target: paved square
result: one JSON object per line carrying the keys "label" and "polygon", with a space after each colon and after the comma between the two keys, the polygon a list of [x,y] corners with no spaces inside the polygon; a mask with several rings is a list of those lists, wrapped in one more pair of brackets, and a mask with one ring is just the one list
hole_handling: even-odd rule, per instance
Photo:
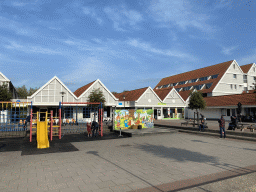
{"label": "paved square", "polygon": [[[130,138],[103,140],[73,142],[69,143],[79,151],[49,153],[34,155],[25,155],[21,156],[21,151],[0,152],[0,171],[1,175],[0,184],[0,192],[21,191],[56,191],[60,192],[69,191],[88,191],[92,192],[103,191],[170,191],[174,190],[195,191],[225,191],[224,188],[219,188],[219,179],[223,180],[224,185],[226,185],[231,192],[233,186],[237,189],[237,185],[230,185],[224,183],[231,179],[233,180],[228,183],[235,181],[239,184],[239,178],[245,177],[255,181],[256,162],[256,147],[255,143],[228,139],[222,139],[179,133],[172,133],[165,135],[156,135]],[[254,184],[240,185],[243,190],[252,190],[256,188],[255,182]]]}

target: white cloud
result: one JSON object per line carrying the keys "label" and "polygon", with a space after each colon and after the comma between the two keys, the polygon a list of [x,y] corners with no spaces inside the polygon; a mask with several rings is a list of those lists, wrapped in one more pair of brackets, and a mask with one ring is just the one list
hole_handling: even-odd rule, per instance
{"label": "white cloud", "polygon": [[135,39],[131,39],[125,42],[127,43],[127,44],[134,47],[139,48],[145,51],[157,54],[168,56],[183,58],[188,58],[192,59],[193,57],[191,55],[177,51],[178,50],[172,50],[166,49],[168,50],[159,49],[152,47],[152,45],[146,42],[143,42],[139,40]]}
{"label": "white cloud", "polygon": [[[113,22],[113,26],[115,30],[120,31],[125,31],[129,28],[132,27],[133,29],[137,29],[140,27],[136,25],[144,20],[143,19],[142,14],[134,10],[127,10],[124,5],[120,7],[106,7],[104,10],[104,11]],[[127,25],[131,27],[129,27],[127,28]]]}
{"label": "white cloud", "polygon": [[213,27],[206,23],[210,19],[210,17],[205,10],[205,13],[199,13],[199,11],[195,10],[191,4],[191,2],[186,0],[181,1],[179,0],[171,0],[173,1],[165,0],[153,0],[149,8],[149,12],[156,21],[163,23],[165,23],[166,27],[173,27],[173,25],[178,26],[180,29],[185,30],[189,27],[192,27],[200,30],[204,32],[212,32],[214,31]]}
{"label": "white cloud", "polygon": [[9,45],[5,45],[5,47],[9,49],[13,49],[21,51],[28,53],[39,53],[51,55],[60,54],[62,53],[48,48],[44,48],[40,46],[24,45],[24,46],[13,41],[11,41]]}
{"label": "white cloud", "polygon": [[238,48],[238,46],[227,47],[223,47],[222,45],[222,53],[226,55],[230,55],[233,53],[231,52]]}
{"label": "white cloud", "polygon": [[95,19],[96,19],[97,23],[101,25],[103,22],[103,21],[96,13],[95,9],[91,7],[83,7],[83,13],[90,16]]}

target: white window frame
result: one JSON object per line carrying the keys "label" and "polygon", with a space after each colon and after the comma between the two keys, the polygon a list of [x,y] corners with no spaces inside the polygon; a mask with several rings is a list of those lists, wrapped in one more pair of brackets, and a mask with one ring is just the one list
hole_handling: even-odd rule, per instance
{"label": "white window frame", "polygon": [[231,83],[230,86],[231,90],[233,90],[233,85]]}
{"label": "white window frame", "polygon": [[237,74],[233,74],[233,78],[236,79],[237,79]]}

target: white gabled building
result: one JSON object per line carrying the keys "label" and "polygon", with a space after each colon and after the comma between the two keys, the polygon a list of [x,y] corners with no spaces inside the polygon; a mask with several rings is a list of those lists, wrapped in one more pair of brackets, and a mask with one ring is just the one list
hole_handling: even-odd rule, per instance
{"label": "white gabled building", "polygon": [[12,83],[4,74],[0,72],[0,85],[4,85],[5,84],[7,85],[9,90],[12,94],[12,98],[15,99],[19,98],[18,97],[17,91],[16,90]]}
{"label": "white gabled building", "polygon": [[[254,83],[256,79],[256,66],[254,63],[246,65],[240,66],[238,64],[234,59],[230,61],[226,62],[187,72],[164,78],[160,81],[154,89],[155,92],[162,90],[162,92],[170,90],[175,88],[186,104],[185,117],[189,118],[193,118],[194,114],[193,111],[188,109],[189,99],[189,93],[196,90],[202,92],[204,98],[208,101],[211,97],[230,95],[238,95],[248,91],[253,90],[255,86]],[[228,110],[227,108],[228,104],[222,107],[214,105],[209,101],[209,106],[204,110],[203,110],[207,117],[215,119],[221,115],[226,115],[226,119],[230,119],[231,114],[237,115],[234,104]],[[256,111],[251,109],[250,109],[250,111]],[[235,98],[241,98],[240,96]]]}
{"label": "white gabled building", "polygon": [[[84,102],[88,102],[88,97],[91,92],[95,89],[100,89],[103,93],[105,97],[106,101],[105,105],[106,107],[108,117],[111,117],[112,113],[112,108],[116,106],[118,99],[105,87],[103,83],[99,80],[94,81],[76,90],[74,93],[68,89],[65,85],[59,78],[55,76],[44,85],[31,96],[27,97],[27,101],[30,102],[32,101],[33,109],[34,112],[49,112],[52,110],[55,117],[59,116],[58,112],[60,102],[71,102],[70,104],[64,104],[63,117],[66,118],[77,119],[79,121],[90,121],[92,117],[90,113],[89,116],[85,108],[87,106],[84,104],[72,104],[72,102]],[[39,118],[44,118],[41,114]],[[78,115],[77,118],[76,114]]]}

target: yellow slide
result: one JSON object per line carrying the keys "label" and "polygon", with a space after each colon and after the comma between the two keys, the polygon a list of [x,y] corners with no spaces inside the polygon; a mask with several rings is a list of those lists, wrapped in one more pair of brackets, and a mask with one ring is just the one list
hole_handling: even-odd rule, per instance
{"label": "yellow slide", "polygon": [[41,122],[38,121],[37,128],[37,148],[41,148],[39,149],[45,148],[49,148],[48,132],[47,125],[47,121]]}

